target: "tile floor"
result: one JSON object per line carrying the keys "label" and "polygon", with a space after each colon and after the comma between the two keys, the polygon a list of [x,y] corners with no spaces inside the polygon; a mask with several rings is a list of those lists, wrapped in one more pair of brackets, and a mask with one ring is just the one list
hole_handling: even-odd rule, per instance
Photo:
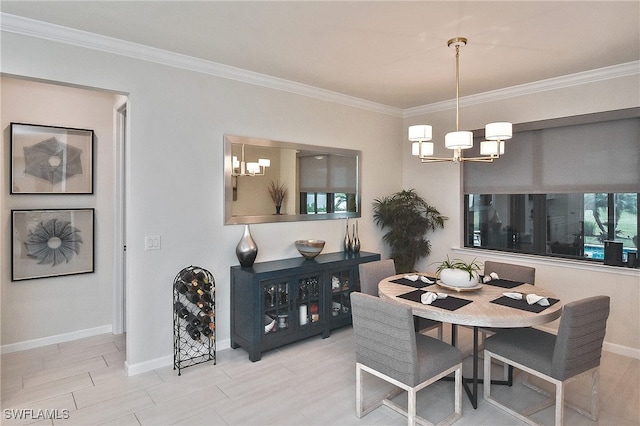
{"label": "tile floor", "polygon": [[[148,425],[406,425],[406,418],[385,407],[381,407],[361,419],[355,417],[355,383],[352,329],[348,327],[333,332],[330,338],[323,339],[319,336],[275,350],[264,353],[261,361],[252,364],[243,349],[218,351],[218,364],[207,363],[185,369],[179,378],[171,366],[130,377],[126,376],[122,367],[125,359],[125,339],[123,335],[105,335],[3,355],[1,359],[1,424]],[[601,369],[601,402],[600,425],[640,425],[640,360],[604,352]],[[435,423],[444,418],[453,410],[453,382],[438,382],[419,393],[419,414]],[[463,416],[456,425],[516,425],[522,423],[481,399],[475,411],[465,394],[463,395]],[[517,374],[513,388],[494,386],[492,393],[505,402],[523,408],[539,401],[542,397],[522,384],[522,376]],[[568,387],[567,398],[579,403],[588,399],[590,384],[587,378]],[[567,408],[565,425],[592,425],[596,423]],[[553,407],[535,414],[534,420],[545,424],[553,424]],[[384,385],[369,375],[366,382],[369,390],[382,391]],[[460,329],[462,348],[470,349],[470,332]],[[471,374],[470,358],[465,361],[465,375]],[[30,418],[12,419],[10,414],[18,412]],[[495,374],[500,375],[503,368],[496,366]]]}

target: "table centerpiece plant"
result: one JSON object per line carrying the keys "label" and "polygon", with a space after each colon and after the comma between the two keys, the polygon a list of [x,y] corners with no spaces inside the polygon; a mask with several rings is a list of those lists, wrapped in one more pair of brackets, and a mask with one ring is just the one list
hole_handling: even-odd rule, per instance
{"label": "table centerpiece plant", "polygon": [[478,272],[482,266],[475,259],[470,262],[465,262],[460,259],[456,259],[450,260],[447,255],[447,259],[439,263],[436,271],[440,280],[444,284],[455,287],[475,287],[479,282],[479,276]]}

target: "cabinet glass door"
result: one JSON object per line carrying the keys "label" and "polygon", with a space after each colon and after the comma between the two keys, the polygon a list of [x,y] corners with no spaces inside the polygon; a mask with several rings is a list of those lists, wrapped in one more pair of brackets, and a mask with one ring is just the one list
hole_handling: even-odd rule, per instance
{"label": "cabinet glass door", "polygon": [[264,292],[264,320],[265,334],[280,333],[286,331],[310,326],[321,321],[323,307],[321,302],[320,275],[310,275],[289,277],[285,279],[268,281],[263,283]]}
{"label": "cabinet glass door", "polygon": [[319,276],[310,276],[297,279],[298,287],[298,295],[296,302],[298,325],[302,327],[309,326],[322,320],[321,316],[322,316],[319,281]]}
{"label": "cabinet glass door", "polygon": [[264,284],[264,326],[265,334],[280,332],[287,330],[289,327],[289,317],[291,312],[290,283],[286,280],[281,281],[274,281]]}
{"label": "cabinet glass door", "polygon": [[350,294],[352,290],[351,273],[351,269],[331,271],[331,313],[333,317],[350,316],[351,311],[350,298]]}

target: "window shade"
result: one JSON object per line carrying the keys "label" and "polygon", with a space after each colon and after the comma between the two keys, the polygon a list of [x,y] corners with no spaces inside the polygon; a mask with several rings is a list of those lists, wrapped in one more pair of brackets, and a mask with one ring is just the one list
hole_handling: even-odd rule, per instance
{"label": "window shade", "polygon": [[[466,194],[479,193],[505,194],[526,193],[618,192],[640,192],[640,117],[519,132],[514,132],[513,139],[506,141],[505,155],[492,163],[464,163],[464,190]],[[477,155],[480,139],[474,142],[474,153],[465,151],[464,156]]]}
{"label": "window shade", "polygon": [[334,155],[323,155],[321,156],[308,156],[299,158],[300,177],[300,192],[357,193],[357,157]]}

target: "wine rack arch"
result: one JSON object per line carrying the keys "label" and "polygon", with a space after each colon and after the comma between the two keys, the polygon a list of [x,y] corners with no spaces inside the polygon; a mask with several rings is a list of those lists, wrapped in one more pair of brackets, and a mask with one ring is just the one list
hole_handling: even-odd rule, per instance
{"label": "wine rack arch", "polygon": [[181,270],[176,276],[173,283],[174,362],[174,370],[178,369],[178,375],[181,375],[181,369],[191,366],[210,361],[216,364],[215,298],[215,281],[211,273],[206,269],[192,265]]}

